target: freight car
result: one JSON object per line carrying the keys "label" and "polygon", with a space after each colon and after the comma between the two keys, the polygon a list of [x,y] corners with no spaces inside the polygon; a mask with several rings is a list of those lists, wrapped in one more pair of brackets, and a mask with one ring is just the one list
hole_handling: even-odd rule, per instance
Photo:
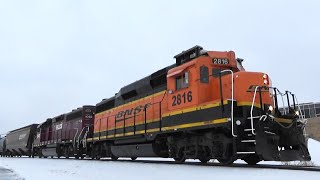
{"label": "freight car", "polygon": [[31,157],[33,154],[32,147],[33,143],[36,133],[36,128],[38,124],[31,124],[31,125],[24,127],[11,131],[7,134],[6,141],[6,150],[5,154],[12,157],[15,156],[23,156],[23,155]]}
{"label": "freight car", "polygon": [[82,158],[86,155],[86,136],[92,136],[93,128],[93,122],[95,110],[95,106],[83,106],[83,107],[76,109],[69,113],[60,115],[56,117],[48,119],[37,127],[37,135],[34,142],[34,151],[38,153],[40,158],[49,156],[54,157],[54,156],[59,158],[63,156],[67,158],[71,157]]}
{"label": "freight car", "polygon": [[0,137],[0,155],[1,157],[5,156],[6,148],[6,137]]}
{"label": "freight car", "polygon": [[[116,95],[97,104],[94,125],[94,137],[86,139],[92,158],[111,157],[114,161],[120,157],[128,157],[134,160],[138,157],[156,157],[171,158],[180,163],[188,159],[198,159],[204,163],[212,159],[216,159],[223,164],[233,163],[237,159],[242,159],[251,165],[263,160],[274,161],[311,160],[306,144],[304,133],[304,122],[300,117],[296,97],[288,91],[281,93],[277,88],[272,87],[271,80],[267,74],[258,72],[247,72],[242,65],[243,60],[236,57],[233,51],[224,52],[212,51],[205,51],[201,46],[196,46],[175,56],[176,63],[158,71],[138,81],[122,88]],[[289,111],[285,113],[279,112],[278,98],[283,96],[287,99]]]}

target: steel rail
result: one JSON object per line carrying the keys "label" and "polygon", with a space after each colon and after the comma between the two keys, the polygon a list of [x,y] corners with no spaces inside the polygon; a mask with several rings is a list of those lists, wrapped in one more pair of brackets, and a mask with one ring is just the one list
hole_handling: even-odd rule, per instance
{"label": "steel rail", "polygon": [[[159,164],[174,165],[195,166],[217,167],[236,168],[241,168],[262,169],[271,169],[288,170],[307,171],[320,172],[320,166],[309,166],[289,165],[278,165],[264,164],[250,165],[246,164],[234,163],[230,165],[223,165],[219,163],[215,162],[204,163],[198,162],[190,162],[178,163],[174,161],[162,160],[141,160],[121,159],[116,160],[106,159],[105,158],[98,160],[92,160],[91,158],[79,159],[72,158],[67,160],[86,161],[97,161],[106,162],[131,163],[152,164]],[[53,160],[63,160],[66,158],[50,158]],[[29,157],[24,157],[27,158]]]}

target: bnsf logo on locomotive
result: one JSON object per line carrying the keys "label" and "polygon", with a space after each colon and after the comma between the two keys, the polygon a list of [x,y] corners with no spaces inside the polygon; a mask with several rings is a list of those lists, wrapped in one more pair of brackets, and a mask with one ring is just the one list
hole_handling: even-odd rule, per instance
{"label": "bnsf logo on locomotive", "polygon": [[[254,92],[256,88],[257,87],[259,87],[255,85],[251,85],[251,87],[250,85],[247,91],[248,92]],[[270,88],[266,86],[260,86],[261,90],[261,92],[268,92]],[[259,89],[256,90],[259,91]]]}
{"label": "bnsf logo on locomotive", "polygon": [[[138,114],[139,113],[143,111],[152,105],[150,104],[152,103],[148,103],[144,105],[140,105],[134,108],[129,109],[122,111],[118,112],[116,116],[116,118],[121,118],[125,116]],[[121,121],[120,119],[119,121]]]}

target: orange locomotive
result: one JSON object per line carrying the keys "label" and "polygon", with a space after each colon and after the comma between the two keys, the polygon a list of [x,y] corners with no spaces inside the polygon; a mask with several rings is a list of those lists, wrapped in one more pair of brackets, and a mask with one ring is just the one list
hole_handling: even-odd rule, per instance
{"label": "orange locomotive", "polygon": [[[283,94],[271,85],[271,81],[268,75],[263,73],[245,71],[242,65],[242,59],[236,58],[233,51],[226,52],[206,51],[200,46],[196,46],[175,56],[176,62],[175,64],[158,71],[147,77],[122,88],[115,96],[104,100],[96,105],[96,111],[93,136],[87,139],[87,151],[93,158],[110,157],[115,160],[119,157],[129,157],[134,160],[138,157],[156,157],[173,158],[178,162],[183,162],[187,159],[198,159],[202,162],[206,162],[212,159],[217,159],[220,163],[229,164],[240,158],[251,164],[255,164],[262,160],[284,161],[297,160],[311,160],[306,144],[304,133],[304,123],[299,117],[299,112],[295,96],[287,92]],[[287,100],[287,112],[280,112],[278,105],[278,96],[285,96]]]}

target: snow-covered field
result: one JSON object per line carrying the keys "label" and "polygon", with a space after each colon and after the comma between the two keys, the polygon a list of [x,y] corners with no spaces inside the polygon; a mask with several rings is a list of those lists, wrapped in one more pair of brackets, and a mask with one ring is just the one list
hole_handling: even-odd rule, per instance
{"label": "snow-covered field", "polygon": [[[53,179],[66,180],[110,180],[143,179],[161,180],[166,179],[208,179],[206,178],[215,179],[220,178],[229,179],[233,178],[250,180],[249,179],[269,180],[272,179],[281,179],[290,178],[290,180],[301,179],[320,179],[320,172],[315,172],[284,170],[262,169],[249,168],[223,167],[201,166],[195,166],[172,164],[138,163],[126,162],[99,161],[55,159],[7,158],[0,158],[0,167],[13,170],[21,177],[27,180],[49,180]],[[320,143],[313,140],[309,140],[309,147],[313,162],[317,165],[320,165]],[[237,161],[237,163],[244,163],[241,161]],[[264,164],[269,162],[263,162]]]}

